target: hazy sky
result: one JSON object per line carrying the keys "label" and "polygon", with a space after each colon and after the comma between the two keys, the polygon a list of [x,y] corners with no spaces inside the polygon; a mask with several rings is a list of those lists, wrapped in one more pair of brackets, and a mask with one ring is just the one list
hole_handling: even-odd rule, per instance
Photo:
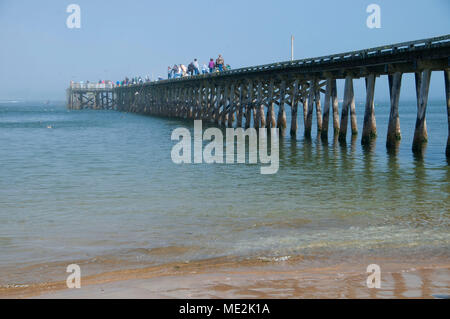
{"label": "hazy sky", "polygon": [[[290,59],[290,35],[295,35],[295,58],[305,58],[442,35],[450,33],[450,0],[373,0],[369,1],[349,0],[291,0],[222,0],[158,1],[116,0],[42,0],[38,1],[0,0],[0,99],[64,99],[65,89],[70,81],[109,79],[115,80],[134,75],[166,76],[167,66],[176,63],[188,64],[193,58],[198,58],[202,64],[220,53],[233,68],[281,61]],[[71,2],[81,6],[81,29],[67,29],[66,24],[66,8]],[[366,8],[371,2],[381,6],[381,29],[369,29],[366,25]],[[439,98],[444,96],[443,74],[439,72],[432,76],[430,96]],[[404,80],[402,96],[414,97],[412,76]],[[386,79],[381,77],[377,83],[377,96],[388,96]],[[363,95],[363,86],[358,82],[355,87],[357,97]]]}

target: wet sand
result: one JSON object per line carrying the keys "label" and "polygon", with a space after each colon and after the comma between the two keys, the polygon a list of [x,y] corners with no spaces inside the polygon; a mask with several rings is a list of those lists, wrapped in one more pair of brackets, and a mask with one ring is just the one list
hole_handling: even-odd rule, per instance
{"label": "wet sand", "polygon": [[258,259],[237,262],[227,258],[185,263],[176,263],[142,269],[116,271],[93,276],[81,277],[81,289],[67,289],[65,282],[46,283],[31,285],[27,287],[0,287],[0,298],[433,298],[444,295],[450,295],[450,263],[442,259],[423,261],[414,264],[409,261],[401,262],[393,260],[374,260],[381,268],[381,289],[367,289],[366,280],[368,275],[366,271],[367,263],[341,263],[336,265],[320,266],[324,261],[311,260],[295,257],[287,260],[281,259],[266,260]]}

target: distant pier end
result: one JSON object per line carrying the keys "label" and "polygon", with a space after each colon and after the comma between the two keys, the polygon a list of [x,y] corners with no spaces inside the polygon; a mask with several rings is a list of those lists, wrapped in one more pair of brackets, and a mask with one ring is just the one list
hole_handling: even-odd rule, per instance
{"label": "distant pier end", "polygon": [[115,101],[115,95],[112,83],[74,83],[72,82],[66,91],[67,105],[68,110],[69,109],[79,110],[86,109],[107,110],[114,109]]}

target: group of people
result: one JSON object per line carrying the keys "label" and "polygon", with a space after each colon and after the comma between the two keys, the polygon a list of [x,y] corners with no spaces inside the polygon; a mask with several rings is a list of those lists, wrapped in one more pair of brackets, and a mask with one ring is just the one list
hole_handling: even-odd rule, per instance
{"label": "group of people", "polygon": [[[189,63],[187,67],[183,64],[176,64],[172,67],[168,66],[168,79],[189,76],[200,75],[200,66],[198,60],[194,59],[191,63]],[[213,58],[211,58],[207,66],[206,62],[202,65],[201,72],[203,74],[218,72],[231,69],[230,65],[225,65],[225,60],[220,53],[218,57],[215,62]]]}
{"label": "group of people", "polygon": [[125,77],[125,79],[121,81],[117,81],[116,84],[116,86],[124,86],[136,84],[141,84],[151,82],[150,77],[147,75],[144,80],[141,76],[137,76],[133,77],[130,79],[127,77]]}
{"label": "group of people", "polygon": [[[191,76],[199,75],[200,73],[204,74],[218,72],[231,69],[229,64],[225,65],[225,61],[220,53],[215,61],[212,57],[208,64],[203,64],[200,72],[200,66],[198,60],[194,59],[187,67],[183,64],[176,64],[172,67],[168,66],[168,79],[180,77]],[[152,81],[148,75],[144,79],[140,76],[136,76],[131,78],[126,77],[121,81],[113,82],[109,80],[99,80],[97,84],[104,84],[111,85],[114,87],[126,86],[138,84],[142,84],[147,83]],[[163,77],[158,77],[158,80],[163,80]],[[80,81],[80,84],[84,85],[84,81]],[[88,86],[89,81],[85,82]],[[73,85],[73,81],[71,81],[71,86]]]}

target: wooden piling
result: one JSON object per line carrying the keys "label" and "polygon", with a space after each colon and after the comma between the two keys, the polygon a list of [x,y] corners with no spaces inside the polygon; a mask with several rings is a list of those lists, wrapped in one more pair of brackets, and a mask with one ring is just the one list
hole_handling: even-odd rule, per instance
{"label": "wooden piling", "polygon": [[229,86],[227,85],[226,84],[225,88],[222,101],[222,106],[221,121],[219,124],[219,125],[224,126],[226,125],[228,117],[227,114],[228,105],[229,91]]}
{"label": "wooden piling", "polygon": [[421,79],[418,104],[417,116],[414,135],[412,148],[414,153],[422,153],[422,148],[423,144],[427,142],[427,133],[425,124],[426,118],[426,112],[428,97],[430,77],[431,77],[431,69],[427,69],[422,72]]}
{"label": "wooden piling", "polygon": [[269,84],[268,94],[267,103],[268,107],[266,124],[268,129],[272,128],[276,127],[275,117],[275,113],[273,100],[274,88],[274,80],[272,79]]}
{"label": "wooden piling", "polygon": [[291,108],[291,122],[290,133],[291,137],[296,137],[298,128],[298,97],[297,99],[298,92],[299,82],[297,79],[295,82],[294,80],[292,91],[290,104]]}
{"label": "wooden piling", "polygon": [[244,106],[244,84],[241,84],[239,88],[239,99],[237,119],[237,123],[236,127],[241,128],[242,126],[243,114],[244,108],[243,104]]}
{"label": "wooden piling", "polygon": [[254,123],[254,125],[255,129],[259,129],[259,128],[261,124],[261,119],[264,115],[264,113],[261,113],[262,93],[262,83],[260,80],[257,85],[256,100],[256,106],[255,104],[256,112],[256,119]]}
{"label": "wooden piling", "polygon": [[234,115],[234,101],[235,91],[235,87],[234,82],[231,86],[229,94],[229,105],[227,127],[229,127],[229,128],[233,127]]}
{"label": "wooden piling", "polygon": [[280,102],[277,121],[277,127],[281,130],[279,131],[283,131],[285,130],[287,125],[285,109],[285,96],[286,82],[283,80],[280,85]]}
{"label": "wooden piling", "polygon": [[248,86],[248,97],[246,105],[246,116],[245,129],[250,128],[251,124],[251,118],[253,105],[253,81],[250,81],[249,85]]}
{"label": "wooden piling", "polygon": [[377,136],[376,123],[374,105],[374,97],[375,83],[376,79],[375,74],[371,74],[366,77],[366,98],[364,119],[362,136],[361,140],[361,144],[366,145],[370,143],[372,139],[373,139]]}
{"label": "wooden piling", "polygon": [[321,139],[323,140],[327,140],[328,136],[329,118],[330,103],[331,97],[331,85],[332,79],[328,78],[326,81],[326,89],[325,96],[323,113],[322,124]]}
{"label": "wooden piling", "polygon": [[[422,82],[422,72],[415,72],[415,80],[416,98],[417,110],[419,110],[420,91],[420,89]],[[423,124],[423,133],[426,138],[426,140],[428,140],[427,127],[426,119],[424,119]]]}
{"label": "wooden piling", "polygon": [[445,88],[446,96],[447,112],[448,128],[448,136],[446,150],[446,155],[447,159],[450,159],[450,69],[446,69],[445,71],[444,69]]}
{"label": "wooden piling", "polygon": [[321,103],[320,92],[320,88],[317,83],[315,90],[315,101],[316,111],[317,131],[319,137],[321,135],[322,127],[322,114]]}
{"label": "wooden piling", "polygon": [[222,96],[223,88],[220,84],[217,88],[216,93],[216,100],[215,111],[214,120],[216,125],[219,125],[220,119],[220,109],[222,105]]}
{"label": "wooden piling", "polygon": [[388,149],[395,148],[401,138],[400,122],[399,117],[399,111],[398,109],[402,77],[402,73],[397,72],[393,75],[389,75],[388,80],[389,78],[390,103],[390,114],[389,119],[387,136],[386,145]]}
{"label": "wooden piling", "polygon": [[307,103],[306,117],[305,126],[305,132],[304,134],[306,138],[310,138],[311,136],[312,121],[313,111],[314,105],[316,80],[312,80],[311,82],[310,80],[310,84]]}
{"label": "wooden piling", "polygon": [[341,114],[341,118],[339,136],[339,141],[344,142],[346,139],[347,129],[349,110],[351,106],[353,100],[353,104],[354,103],[353,80],[351,76],[346,76],[345,81],[344,95],[344,99]]}
{"label": "wooden piling", "polygon": [[354,136],[358,134],[357,121],[356,111],[354,94],[353,83],[353,79],[351,82],[351,97],[352,95],[350,106],[351,127],[352,135]]}

